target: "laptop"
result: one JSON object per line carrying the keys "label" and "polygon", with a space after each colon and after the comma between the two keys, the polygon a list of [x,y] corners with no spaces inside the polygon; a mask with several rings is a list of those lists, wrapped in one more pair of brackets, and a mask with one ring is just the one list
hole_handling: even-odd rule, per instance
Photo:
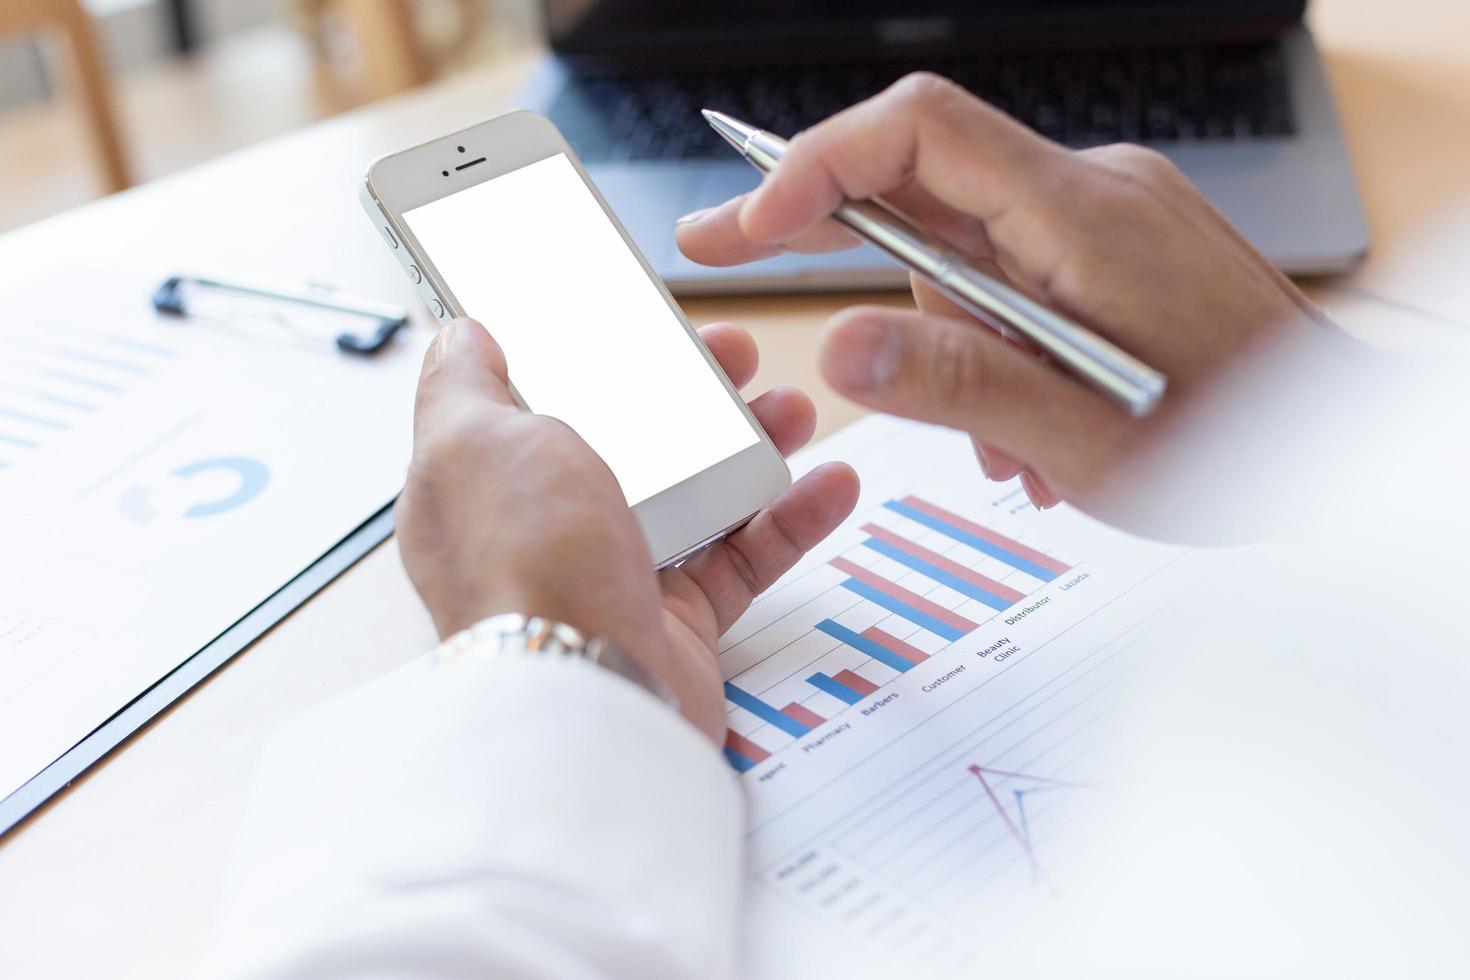
{"label": "laptop", "polygon": [[520,94],[520,104],[546,114],[559,126],[658,273],[679,294],[902,287],[907,273],[867,246],[834,255],[782,256],[729,270],[704,268],[681,256],[672,238],[676,217],[754,188],[759,176],[704,123],[698,110],[712,107],[787,137],[876,92],[912,70],[927,69],[945,75],[1050,138],[1077,148],[1125,140],[1152,146],[1171,157],[1258,248],[1289,274],[1345,271],[1365,256],[1369,235],[1319,54],[1303,21],[1307,0],[715,0],[542,0],[549,53]]}

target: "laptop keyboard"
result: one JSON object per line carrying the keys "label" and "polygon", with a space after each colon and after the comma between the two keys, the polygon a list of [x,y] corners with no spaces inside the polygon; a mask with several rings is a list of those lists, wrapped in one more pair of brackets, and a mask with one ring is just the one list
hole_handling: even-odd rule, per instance
{"label": "laptop keyboard", "polygon": [[560,92],[548,114],[585,161],[694,159],[727,155],[731,151],[697,114],[702,107],[721,110],[781,135],[791,135],[880,90],[912,70],[927,69],[947,76],[1049,138],[1078,148],[1121,141],[1161,143],[1287,136],[1295,131],[1286,60],[1279,44],[1272,42],[1223,46],[1024,54],[902,62],[655,73],[586,75],[575,78]]}

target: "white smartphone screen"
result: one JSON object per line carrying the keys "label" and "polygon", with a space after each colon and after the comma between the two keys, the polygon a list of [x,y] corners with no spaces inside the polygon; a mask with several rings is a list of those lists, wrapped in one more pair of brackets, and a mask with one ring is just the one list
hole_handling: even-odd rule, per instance
{"label": "white smartphone screen", "polygon": [[607,463],[619,481],[631,507],[759,442],[759,436],[565,155],[559,154],[402,213],[405,221],[467,314],[483,323],[504,349],[512,382],[531,411],[559,418],[579,433]]}

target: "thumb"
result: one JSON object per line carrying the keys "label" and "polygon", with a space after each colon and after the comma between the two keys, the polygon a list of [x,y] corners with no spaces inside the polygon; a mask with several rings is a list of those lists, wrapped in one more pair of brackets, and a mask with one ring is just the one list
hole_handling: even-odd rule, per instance
{"label": "thumb", "polygon": [[471,318],[458,318],[451,321],[439,332],[426,354],[421,383],[427,382],[432,378],[448,376],[453,384],[484,388],[487,393],[513,404],[509,393],[507,364],[503,351],[483,325]]}
{"label": "thumb", "polygon": [[509,387],[506,358],[498,344],[481,324],[469,318],[458,318],[445,325],[426,351],[417,393],[415,409],[415,436],[421,438],[433,431],[449,427],[468,412],[496,407],[515,408],[515,402]]}
{"label": "thumb", "polygon": [[829,321],[818,344],[823,375],[840,393],[875,410],[959,429],[1026,462],[1048,469],[1059,466],[1065,469],[1088,432],[1096,432],[1099,420],[1116,411],[1106,402],[1043,361],[1015,347],[985,326],[970,322],[883,307],[866,306],[844,310]]}

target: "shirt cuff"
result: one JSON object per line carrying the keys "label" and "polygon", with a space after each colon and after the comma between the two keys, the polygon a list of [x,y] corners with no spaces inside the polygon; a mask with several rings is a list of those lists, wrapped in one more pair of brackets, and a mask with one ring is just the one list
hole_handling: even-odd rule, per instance
{"label": "shirt cuff", "polygon": [[[253,796],[212,962],[233,964],[226,976],[284,976],[286,963],[309,961],[339,940],[370,957],[373,944],[420,936],[426,909],[468,909],[463,948],[466,973],[511,962],[577,962],[597,976],[733,976],[744,806],[737,781],[712,744],[652,694],[583,660],[525,656],[436,658],[425,657],[309,715],[280,735],[269,749]],[[456,912],[436,916],[437,933],[453,933]],[[375,922],[370,937],[344,923]]]}

